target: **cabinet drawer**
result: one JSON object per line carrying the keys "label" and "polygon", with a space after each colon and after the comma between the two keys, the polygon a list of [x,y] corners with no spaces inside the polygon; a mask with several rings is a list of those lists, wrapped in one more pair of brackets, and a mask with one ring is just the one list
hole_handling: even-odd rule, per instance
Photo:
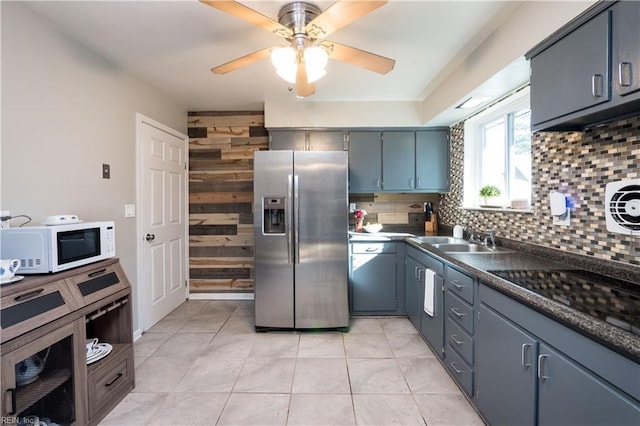
{"label": "cabinet drawer", "polygon": [[473,305],[474,282],[473,278],[457,270],[447,266],[447,278],[446,280],[447,286],[453,293],[458,295],[469,303]]}
{"label": "cabinet drawer", "polygon": [[473,308],[469,306],[454,294],[449,291],[446,298],[445,305],[445,310],[450,318],[456,323],[462,326],[462,328],[472,335],[473,335]]}
{"label": "cabinet drawer", "polygon": [[435,259],[428,256],[423,256],[420,260],[427,269],[430,269],[440,276],[444,276],[444,267],[443,263]]}
{"label": "cabinet drawer", "polygon": [[446,329],[447,342],[451,348],[454,348],[462,357],[466,361],[471,365],[473,365],[473,338],[466,333],[458,324],[449,317],[447,320]]}
{"label": "cabinet drawer", "polygon": [[66,280],[73,291],[74,291],[84,304],[90,304],[128,287],[127,281],[124,277],[124,274],[117,263],[108,266],[98,267],[85,273],[76,275]]}
{"label": "cabinet drawer", "polygon": [[[127,392],[123,392],[128,386],[132,386],[134,370],[133,356],[131,350],[119,350],[113,359],[103,361],[109,361],[94,372],[96,374],[89,374],[88,381],[89,417],[93,418],[111,401],[119,396],[121,398],[125,396]],[[114,353],[118,349],[114,345]]]}
{"label": "cabinet drawer", "polygon": [[447,344],[447,350],[445,360],[446,368],[450,371],[452,376],[459,382],[468,395],[472,395],[473,387],[473,370],[468,366],[451,346]]}
{"label": "cabinet drawer", "polygon": [[366,254],[389,253],[396,253],[396,244],[382,243],[372,243],[370,244],[352,244],[352,252],[355,254]]}
{"label": "cabinet drawer", "polygon": [[52,283],[48,283],[40,287],[33,288],[2,298],[0,313],[1,340],[4,342],[73,312],[78,306],[72,294],[66,286],[64,281],[60,280]]}

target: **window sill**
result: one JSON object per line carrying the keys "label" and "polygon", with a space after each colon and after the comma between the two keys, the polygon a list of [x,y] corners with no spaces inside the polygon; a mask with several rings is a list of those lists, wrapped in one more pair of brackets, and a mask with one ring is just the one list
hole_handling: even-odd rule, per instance
{"label": "window sill", "polygon": [[534,214],[535,213],[533,209],[516,209],[508,207],[491,207],[469,206],[465,206],[461,207],[462,210],[483,211],[499,212],[514,213]]}

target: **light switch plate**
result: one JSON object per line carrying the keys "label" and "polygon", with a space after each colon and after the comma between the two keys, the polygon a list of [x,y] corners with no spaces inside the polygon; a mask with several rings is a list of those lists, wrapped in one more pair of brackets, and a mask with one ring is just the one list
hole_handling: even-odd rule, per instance
{"label": "light switch plate", "polygon": [[125,218],[130,218],[135,217],[136,213],[135,210],[135,204],[126,204],[125,207]]}

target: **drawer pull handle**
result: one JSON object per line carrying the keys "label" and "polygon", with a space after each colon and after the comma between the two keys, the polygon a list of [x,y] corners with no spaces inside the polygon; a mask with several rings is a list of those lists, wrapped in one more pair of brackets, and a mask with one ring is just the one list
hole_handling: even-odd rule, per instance
{"label": "drawer pull handle", "polygon": [[377,252],[378,250],[378,249],[374,247],[370,247],[366,249],[366,252]]}
{"label": "drawer pull handle", "polygon": [[116,377],[110,382],[105,384],[105,387],[109,387],[111,386],[123,376],[123,373],[118,373]]}
{"label": "drawer pull handle", "polygon": [[106,270],[106,268],[102,268],[102,269],[97,270],[88,274],[88,277],[94,277],[103,274]]}
{"label": "drawer pull handle", "polygon": [[461,346],[465,343],[464,342],[457,340],[457,335],[451,335],[451,339],[456,345]]}
{"label": "drawer pull handle", "polygon": [[456,363],[455,362],[451,362],[451,364],[450,364],[454,371],[458,374],[462,374],[463,372],[462,370],[458,370],[456,366]]}
{"label": "drawer pull handle", "polygon": [[455,314],[457,318],[462,318],[466,315],[465,314],[458,311],[457,310],[456,308],[450,308],[451,311]]}
{"label": "drawer pull handle", "polygon": [[44,288],[41,288],[18,296],[14,298],[14,300],[19,302],[30,299],[37,296],[38,295],[44,291]]}
{"label": "drawer pull handle", "polygon": [[453,280],[452,283],[452,285],[458,290],[460,290],[464,289],[464,286],[459,284],[457,280]]}

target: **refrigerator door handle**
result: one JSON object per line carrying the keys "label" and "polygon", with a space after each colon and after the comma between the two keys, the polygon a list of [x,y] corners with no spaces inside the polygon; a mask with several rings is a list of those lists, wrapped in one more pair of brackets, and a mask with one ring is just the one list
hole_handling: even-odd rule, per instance
{"label": "refrigerator door handle", "polygon": [[293,192],[293,200],[294,208],[293,206],[294,238],[294,247],[295,251],[294,256],[294,263],[299,265],[300,261],[299,238],[299,220],[300,216],[299,211],[300,206],[299,203],[299,179],[298,175],[294,175]]}
{"label": "refrigerator door handle", "polygon": [[[287,237],[287,249],[288,263],[291,264],[294,262],[293,256],[293,248],[292,241],[293,227],[291,209],[291,205],[288,206],[290,207],[286,208],[286,215]],[[292,175],[288,175],[287,200],[292,200],[293,192],[293,179]]]}

